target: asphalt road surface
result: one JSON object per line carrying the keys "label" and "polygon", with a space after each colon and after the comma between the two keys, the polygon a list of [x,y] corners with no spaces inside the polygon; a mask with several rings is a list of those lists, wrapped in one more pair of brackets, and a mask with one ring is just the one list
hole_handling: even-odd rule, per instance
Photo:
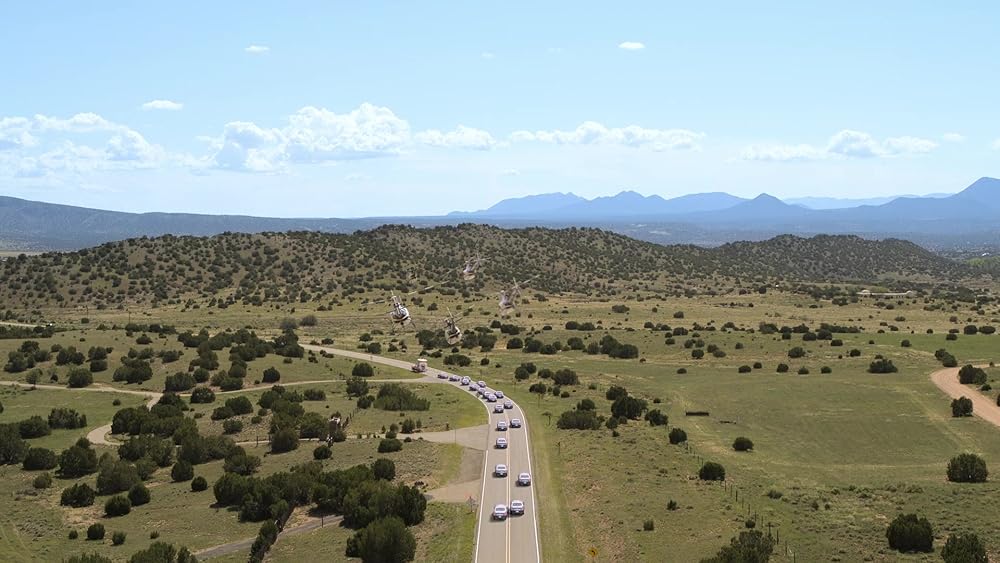
{"label": "asphalt road surface", "polygon": [[[534,473],[531,461],[527,419],[517,403],[500,414],[493,414],[494,403],[487,403],[474,392],[475,381],[468,387],[448,380],[449,373],[428,366],[423,381],[449,384],[465,389],[475,398],[482,401],[489,414],[490,419],[480,498],[476,500],[479,511],[476,532],[474,563],[524,563],[540,561]],[[302,345],[307,349],[326,352],[331,354],[407,370],[414,364],[410,362],[365,353],[311,345]],[[525,505],[524,515],[508,517],[504,520],[493,520],[494,505],[503,504],[508,507],[513,500],[521,500]],[[526,487],[517,485],[517,477],[522,471],[532,475],[532,484]],[[504,464],[509,468],[507,477],[493,476],[496,464]],[[510,445],[503,449],[495,448],[497,437],[505,437]],[[508,422],[508,431],[496,431],[496,423],[501,420]],[[521,419],[522,428],[509,428],[509,420]]]}

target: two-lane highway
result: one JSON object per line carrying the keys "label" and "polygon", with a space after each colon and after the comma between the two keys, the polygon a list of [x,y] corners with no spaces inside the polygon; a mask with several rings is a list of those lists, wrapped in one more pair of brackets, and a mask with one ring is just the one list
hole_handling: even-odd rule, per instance
{"label": "two-lane highway", "polygon": [[[451,373],[428,367],[424,377],[407,381],[451,384],[464,390],[477,400],[481,401],[489,414],[489,422],[481,494],[478,500],[479,510],[476,532],[475,563],[528,563],[540,561],[540,545],[538,539],[538,519],[536,509],[536,486],[531,458],[527,419],[516,402],[502,413],[493,413],[495,404],[503,405],[504,399],[498,399],[497,403],[489,403],[476,392],[477,385],[474,379],[468,387],[450,379]],[[312,345],[302,345],[306,349],[378,364],[409,371],[414,363],[366,353]],[[492,518],[495,505],[502,504],[508,508],[514,499],[524,502],[524,514],[496,521]],[[532,477],[530,486],[517,485],[518,474],[527,472]],[[496,477],[493,472],[497,464],[504,464],[508,469],[507,477]],[[496,448],[496,440],[499,436],[507,439],[508,448]],[[497,421],[504,420],[509,428],[505,431],[497,430]],[[521,422],[521,428],[510,428],[510,421],[516,419]]]}

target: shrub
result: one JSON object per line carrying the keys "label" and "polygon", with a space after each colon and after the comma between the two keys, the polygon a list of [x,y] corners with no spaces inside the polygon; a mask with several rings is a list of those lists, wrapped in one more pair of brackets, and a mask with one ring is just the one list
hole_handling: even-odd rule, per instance
{"label": "shrub", "polygon": [[195,381],[192,374],[185,372],[178,372],[165,378],[164,389],[167,392],[182,392],[192,389],[195,385]]}
{"label": "shrub", "polygon": [[96,453],[90,446],[90,442],[82,438],[75,444],[61,453],[59,459],[59,472],[63,477],[74,478],[96,472],[98,467],[98,461]]}
{"label": "shrub", "polygon": [[652,426],[658,426],[667,425],[668,421],[668,417],[659,410],[658,409],[654,409],[647,412],[645,416],[645,420]]}
{"label": "shrub", "polygon": [[965,417],[972,416],[973,412],[973,405],[972,400],[964,396],[957,399],[954,399],[951,404],[952,416],[955,417]]}
{"label": "shrub", "polygon": [[989,559],[986,550],[984,546],[976,534],[972,533],[963,534],[963,533],[949,535],[941,554],[942,558],[945,563],[988,563]]}
{"label": "shrub", "polygon": [[988,472],[985,460],[976,454],[968,453],[964,453],[955,457],[950,460],[947,468],[947,477],[949,481],[967,483],[978,483],[985,482],[988,476]]}
{"label": "shrub", "polygon": [[704,560],[703,563],[726,563],[745,562],[764,563],[769,561],[776,542],[773,538],[757,530],[751,529],[740,533],[738,537],[733,538],[728,546],[723,547],[714,557]]}
{"label": "shrub", "polygon": [[725,481],[725,470],[723,466],[716,462],[705,462],[699,471],[699,479],[710,481]]}
{"label": "shrub", "polygon": [[892,360],[883,358],[872,361],[867,372],[875,374],[881,374],[896,373],[899,369],[893,364]]}
{"label": "shrub", "polygon": [[904,515],[900,514],[892,521],[887,530],[886,535],[890,548],[902,552],[924,552],[929,553],[933,551],[933,531],[931,525],[926,518],[918,518],[916,514],[910,514]]}
{"label": "shrub", "polygon": [[743,365],[738,368],[738,373],[742,374],[749,373],[753,370],[752,369],[750,365]]}
{"label": "shrub", "polygon": [[141,483],[137,483],[128,491],[128,498],[132,506],[140,506],[150,502],[150,494],[148,489]]}
{"label": "shrub", "polygon": [[959,381],[963,384],[969,384],[982,385],[987,382],[987,375],[985,371],[972,365],[967,365],[962,367],[959,373]]}
{"label": "shrub", "polygon": [[668,437],[670,444],[676,445],[683,443],[687,441],[687,436],[686,432],[682,429],[674,427],[669,433]]}
{"label": "shrub", "polygon": [[413,535],[407,528],[403,520],[397,516],[375,519],[348,540],[345,554],[349,557],[359,557],[362,561],[381,562],[399,562],[412,561],[415,555],[416,541]]}
{"label": "shrub", "polygon": [[789,350],[788,354],[787,354],[789,358],[794,359],[798,359],[804,357],[806,354],[805,350],[801,347],[794,347]]}
{"label": "shrub", "polygon": [[557,428],[564,429],[591,430],[595,430],[599,429],[601,425],[601,421],[593,410],[570,410],[562,413],[557,421]]}
{"label": "shrub", "polygon": [[243,429],[243,425],[242,421],[235,419],[230,419],[224,420],[223,425],[223,430],[225,434],[235,434],[241,432]]}
{"label": "shrub", "polygon": [[529,392],[538,394],[543,395],[547,393],[548,387],[543,383],[534,383],[529,388]]}
{"label": "shrub", "polygon": [[647,408],[646,401],[629,396],[625,396],[615,400],[611,407],[612,414],[617,417],[623,417],[634,420],[640,418]]}
{"label": "shrub", "polygon": [[87,420],[86,416],[77,412],[76,410],[68,408],[55,408],[50,411],[48,418],[48,423],[51,428],[56,428],[73,429],[82,428],[87,425]]}
{"label": "shrub", "polygon": [[754,446],[752,440],[743,436],[735,438],[733,445],[733,448],[735,451],[744,452],[753,450]]}
{"label": "shrub", "polygon": [[378,458],[372,465],[372,472],[375,478],[380,480],[391,481],[395,478],[396,472],[395,464],[392,460],[384,458]]}
{"label": "shrub", "polygon": [[393,383],[389,383],[381,386],[374,403],[375,407],[385,410],[400,411],[421,411],[430,409],[430,402],[416,395],[411,389],[400,384]]}
{"label": "shrub", "polygon": [[67,379],[67,383],[70,388],[81,388],[89,386],[93,383],[93,375],[89,369],[81,368],[74,368],[70,370]]}
{"label": "shrub", "polygon": [[402,443],[400,440],[393,438],[386,438],[381,440],[379,444],[377,449],[378,453],[389,453],[399,451],[402,449]]}
{"label": "shrub", "polygon": [[560,369],[553,374],[553,382],[557,385],[575,385],[579,383],[579,379],[575,371],[568,369]]}
{"label": "shrub", "polygon": [[46,419],[36,415],[18,422],[18,426],[21,438],[28,439],[37,438],[51,434],[51,429]]}
{"label": "shrub", "polygon": [[776,369],[777,373],[786,373],[790,370],[788,365],[783,363],[779,363]]}
{"label": "shrub", "polygon": [[653,531],[655,527],[654,521],[650,519],[644,521],[643,526],[643,530],[646,531]]}
{"label": "shrub", "polygon": [[330,459],[332,455],[332,450],[329,445],[324,444],[315,448],[313,452],[313,456],[315,460],[323,460]]}
{"label": "shrub", "polygon": [[374,374],[374,369],[369,363],[363,362],[355,365],[352,369],[352,376],[357,377],[372,377]]}
{"label": "shrub", "polygon": [[106,516],[111,517],[123,516],[130,513],[132,505],[128,498],[122,495],[117,495],[108,499],[105,504],[104,511]]}
{"label": "shrub", "polygon": [[628,395],[627,391],[624,387],[613,385],[608,390],[606,393],[606,399],[610,401],[615,401],[619,399]]}
{"label": "shrub", "polygon": [[69,531],[68,537],[70,540],[74,540],[78,539],[79,535],[78,531],[74,529],[73,529]]}
{"label": "shrub", "polygon": [[105,536],[105,529],[103,525],[104,524],[96,523],[88,527],[86,534],[88,540],[95,541],[99,540],[103,540]]}
{"label": "shrub", "polygon": [[196,476],[191,482],[191,490],[194,492],[199,492],[204,491],[209,487],[205,478],[201,476]]}
{"label": "shrub", "polygon": [[112,545],[117,546],[124,544],[126,540],[126,532],[117,531],[112,534]]}
{"label": "shrub", "polygon": [[670,499],[667,504],[667,510],[669,511],[673,511],[678,510],[679,506],[676,500]]}
{"label": "shrub", "polygon": [[104,495],[113,494],[129,490],[132,486],[140,482],[141,480],[136,466],[124,460],[119,460],[111,463],[101,464],[101,468],[97,478],[97,489],[98,493]]}
{"label": "shrub", "polygon": [[92,505],[95,499],[96,493],[90,486],[85,483],[77,483],[63,490],[61,494],[60,504],[64,506],[68,506],[76,508],[88,506]]}
{"label": "shrub", "polygon": [[173,481],[180,482],[191,480],[194,475],[194,470],[192,464],[184,460],[178,460],[173,466],[171,470],[171,477]]}
{"label": "shrub", "polygon": [[32,484],[33,488],[38,489],[46,489],[52,486],[53,482],[52,474],[45,472],[40,474],[33,479]]}
{"label": "shrub", "polygon": [[215,398],[215,394],[209,387],[200,386],[193,389],[190,399],[191,403],[198,404],[205,404],[214,402]]}

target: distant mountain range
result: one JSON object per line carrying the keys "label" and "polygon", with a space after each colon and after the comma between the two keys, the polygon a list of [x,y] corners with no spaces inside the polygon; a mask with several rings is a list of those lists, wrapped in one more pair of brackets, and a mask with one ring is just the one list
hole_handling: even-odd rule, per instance
{"label": "distant mountain range", "polygon": [[465,222],[487,223],[507,227],[542,226],[595,226],[656,243],[689,243],[714,246],[737,240],[761,240],[782,234],[855,234],[870,238],[900,237],[937,249],[965,248],[1000,251],[1000,179],[981,178],[957,194],[860,200],[844,200],[833,198],[807,198],[784,201],[764,193],[750,200],[721,192],[699,193],[668,199],[625,191],[614,196],[586,199],[570,193],[552,193],[503,200],[490,208],[472,212],[455,212],[436,217],[377,217],[361,219],[313,218],[291,219],[242,216],[160,213],[132,214],[36,202],[0,196],[0,250],[65,250],[92,246],[103,242],[143,236],[176,235],[212,235],[224,232],[312,231],[342,233],[394,223],[405,223],[417,226],[453,225]]}

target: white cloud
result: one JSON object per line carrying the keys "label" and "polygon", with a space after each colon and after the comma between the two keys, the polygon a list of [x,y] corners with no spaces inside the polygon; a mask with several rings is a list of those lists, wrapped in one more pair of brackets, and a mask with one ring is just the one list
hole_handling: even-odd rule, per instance
{"label": "white cloud", "polygon": [[256,172],[277,172],[288,163],[318,163],[398,155],[411,139],[409,124],[387,108],[365,103],[347,114],[338,114],[327,109],[307,106],[289,116],[287,125],[279,129],[266,129],[249,122],[232,122],[225,125],[222,137],[215,140],[215,154],[210,157],[210,165],[218,168]]}
{"label": "white cloud", "polygon": [[644,44],[640,42],[627,41],[619,44],[618,48],[625,50],[641,50],[645,48]]}
{"label": "white cloud", "polygon": [[169,100],[161,100],[152,100],[141,105],[142,109],[147,110],[158,110],[177,111],[183,109],[183,104]]}
{"label": "white cloud", "polygon": [[267,54],[271,49],[267,46],[252,44],[243,49],[246,52],[252,54]]}
{"label": "white cloud", "polygon": [[479,129],[459,125],[454,131],[444,132],[434,129],[420,132],[415,135],[415,140],[420,143],[431,146],[449,148],[461,148],[479,150],[489,150],[495,147],[497,143],[489,132]]}
{"label": "white cloud", "polygon": [[965,136],[959,133],[953,132],[949,132],[942,135],[942,140],[952,143],[960,143],[966,140]]}
{"label": "white cloud", "polygon": [[30,119],[21,117],[6,117],[0,119],[0,151],[10,149],[35,146],[38,141],[29,133],[32,123]]}
{"label": "white cloud", "polygon": [[493,59],[495,58],[495,54],[491,52],[482,52],[481,54],[481,58],[486,59]]}
{"label": "white cloud", "polygon": [[36,127],[43,131],[84,132],[107,131],[114,131],[125,129],[124,127],[111,122],[99,115],[91,112],[79,113],[65,119],[36,114],[34,117]]}
{"label": "white cloud", "polygon": [[935,141],[911,136],[889,137],[880,142],[868,133],[852,130],[842,130],[832,136],[824,147],[803,144],[795,145],[755,145],[745,148],[740,155],[743,160],[777,161],[793,161],[816,160],[831,158],[849,158],[862,159],[904,156],[929,153],[939,146]]}
{"label": "white cloud", "polygon": [[524,131],[515,131],[509,136],[512,142],[527,142],[531,141],[548,143],[588,145],[597,144],[626,146],[635,148],[646,147],[655,150],[680,149],[697,149],[705,134],[683,129],[649,129],[634,125],[621,128],[609,128],[597,122],[587,121],[571,131],[556,130]]}

